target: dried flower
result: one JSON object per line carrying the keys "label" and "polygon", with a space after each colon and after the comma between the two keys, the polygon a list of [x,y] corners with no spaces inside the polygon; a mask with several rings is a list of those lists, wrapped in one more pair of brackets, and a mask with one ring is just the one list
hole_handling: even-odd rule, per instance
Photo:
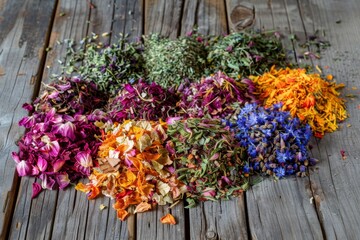
{"label": "dried flower", "polygon": [[254,93],[255,87],[251,80],[247,79],[244,79],[240,82],[236,82],[231,78],[220,72],[202,79],[200,83],[192,83],[187,86],[180,86],[178,90],[180,92],[181,100],[177,105],[182,109],[181,112],[184,117],[189,117],[200,118],[205,116],[213,118],[223,118],[232,116],[235,112],[235,109],[247,102],[257,102]]}
{"label": "dried flower", "polygon": [[[43,189],[64,188],[81,177],[88,176],[94,164],[93,159],[97,151],[99,144],[95,136],[100,135],[100,131],[94,124],[95,121],[107,119],[104,113],[94,108],[105,106],[106,101],[98,91],[93,83],[89,83],[76,78],[65,78],[59,83],[55,83],[48,85],[40,97],[36,99],[32,104],[24,104],[24,108],[33,114],[20,120],[19,125],[24,127],[28,130],[19,141],[19,153],[13,152],[12,154],[19,176],[35,176],[42,180],[41,185]],[[41,190],[38,184],[33,184],[33,197],[36,197]]]}
{"label": "dried flower", "polygon": [[161,223],[165,224],[169,224],[174,225],[176,224],[176,220],[175,220],[174,216],[169,213],[167,214],[160,219]]}
{"label": "dried flower", "polygon": [[227,121],[227,122],[241,146],[246,148],[249,156],[249,165],[244,167],[244,172],[251,173],[261,173],[274,176],[280,178],[289,175],[296,174],[299,176],[305,176],[306,172],[307,166],[316,164],[316,160],[310,157],[308,151],[308,144],[312,133],[309,124],[302,124],[298,118],[292,118],[289,112],[281,111],[282,105],[278,104],[272,106],[268,108],[264,108],[254,104],[246,104],[241,110],[236,123]]}
{"label": "dried flower", "polygon": [[120,124],[116,123],[110,126],[104,126],[107,131],[98,152],[99,160],[99,167],[95,169],[89,177],[90,182],[86,185],[79,183],[76,187],[76,189],[87,193],[90,200],[102,194],[116,199],[113,206],[117,213],[118,218],[124,220],[129,215],[127,208],[132,205],[137,205],[137,213],[151,209],[150,204],[157,203],[155,204],[164,205],[182,197],[187,188],[180,181],[176,179],[171,168],[172,161],[170,158],[169,153],[163,145],[167,139],[166,130],[166,123],[160,123],[145,121],[139,121],[127,120]]}
{"label": "dried flower", "polygon": [[337,122],[345,120],[347,116],[343,99],[339,98],[339,94],[338,89],[345,85],[323,80],[318,73],[307,74],[305,69],[288,69],[290,68],[276,70],[274,65],[269,72],[265,73],[261,76],[251,78],[258,86],[260,99],[264,101],[264,106],[270,106],[276,103],[283,103],[282,110],[289,111],[293,117],[297,117],[310,125],[316,137],[321,137],[327,132],[334,132],[338,127]]}
{"label": "dried flower", "polygon": [[175,94],[173,89],[168,90],[155,83],[146,83],[141,80],[135,85],[126,84],[122,91],[113,99],[110,102],[108,108],[108,113],[111,119],[116,122],[120,122],[126,119],[131,119],[138,120],[142,119],[147,120],[153,120],[155,121],[160,119],[165,120],[170,116],[174,115],[176,111],[176,103],[179,99]]}

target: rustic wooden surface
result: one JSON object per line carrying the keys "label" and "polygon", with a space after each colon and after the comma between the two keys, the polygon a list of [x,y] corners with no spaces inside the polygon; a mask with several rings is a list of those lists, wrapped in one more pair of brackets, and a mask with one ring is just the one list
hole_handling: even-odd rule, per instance
{"label": "rustic wooden surface", "polygon": [[[358,206],[360,199],[360,181],[357,175],[360,171],[360,140],[360,114],[358,98],[348,98],[347,107],[351,117],[343,123],[339,131],[326,135],[322,140],[313,140],[312,155],[320,160],[317,166],[310,171],[309,178],[290,178],[276,182],[270,179],[265,179],[240,197],[229,201],[207,202],[188,210],[183,202],[170,209],[166,206],[160,206],[150,212],[134,215],[124,223],[118,220],[112,206],[112,201],[106,198],[88,201],[86,195],[69,188],[64,191],[45,191],[35,199],[31,199],[32,178],[18,178],[10,153],[16,150],[16,141],[24,131],[16,124],[26,112],[20,108],[23,102],[30,101],[38,94],[41,82],[48,83],[51,75],[60,72],[58,60],[66,61],[65,51],[66,45],[56,43],[65,39],[79,40],[92,32],[101,34],[107,32],[108,36],[100,38],[104,43],[115,42],[119,33],[130,34],[130,39],[134,40],[142,34],[157,33],[173,38],[185,34],[195,26],[204,34],[226,34],[232,29],[252,28],[264,31],[275,30],[282,34],[284,46],[288,49],[287,53],[294,61],[322,66],[324,72],[333,74],[338,82],[344,82],[347,87],[343,90],[344,94],[360,94],[359,74],[360,50],[357,45],[360,39],[360,20],[358,16],[360,9],[360,2],[356,0],[267,0],[134,0],[52,0],[0,0],[0,195],[0,219],[1,239],[299,239],[358,239],[360,235],[360,210]],[[331,43],[331,47],[323,51],[321,59],[304,60],[301,56],[314,48],[302,49],[298,44],[317,31]],[[179,223],[174,226],[164,225],[159,222],[160,217],[171,212]],[[345,150],[347,158],[342,160],[340,150]],[[101,203],[108,207],[102,211],[98,210]],[[53,48],[49,53],[44,50],[48,47]],[[290,35],[296,35],[296,39],[290,40]]]}

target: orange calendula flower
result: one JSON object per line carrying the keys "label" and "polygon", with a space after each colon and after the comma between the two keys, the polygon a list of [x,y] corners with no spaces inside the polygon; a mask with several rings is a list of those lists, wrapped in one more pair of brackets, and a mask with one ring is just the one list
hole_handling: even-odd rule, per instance
{"label": "orange calendula flower", "polygon": [[169,213],[167,214],[160,219],[161,223],[165,224],[169,224],[174,225],[176,224],[176,220],[175,220],[174,216]]}
{"label": "orange calendula flower", "polygon": [[347,119],[347,113],[345,107],[345,101],[339,97],[340,94],[337,90],[345,86],[342,84],[336,84],[333,80],[332,75],[328,75],[326,79],[321,78],[319,74],[314,73],[310,74],[304,69],[291,69],[289,68],[277,70],[274,65],[270,71],[260,76],[251,76],[250,78],[257,84],[258,94],[266,107],[270,106],[277,103],[282,102],[283,106],[282,110],[290,112],[293,117],[297,117],[310,125],[316,137],[321,137],[327,132],[334,132],[338,127],[337,123]]}
{"label": "orange calendula flower", "polygon": [[95,168],[89,178],[90,182],[85,185],[81,183],[77,185],[76,189],[87,193],[90,200],[102,194],[116,200],[112,207],[116,210],[119,219],[124,220],[129,216],[128,207],[136,205],[135,212],[143,212],[151,209],[152,204],[164,205],[168,203],[172,203],[180,198],[186,191],[186,187],[183,183],[176,179],[171,168],[173,162],[170,158],[169,153],[164,146],[167,138],[166,132],[167,124],[163,122],[159,123],[150,121],[135,121],[127,120],[120,124],[116,123],[112,125],[102,126],[108,131],[103,134],[102,145],[99,147],[98,158],[99,167]]}

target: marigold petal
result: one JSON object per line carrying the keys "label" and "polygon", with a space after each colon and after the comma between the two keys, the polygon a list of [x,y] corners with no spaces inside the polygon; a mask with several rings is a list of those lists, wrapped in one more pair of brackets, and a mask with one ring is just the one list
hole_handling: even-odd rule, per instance
{"label": "marigold petal", "polygon": [[160,219],[161,223],[165,224],[169,224],[174,225],[176,224],[176,220],[175,220],[174,216],[169,213],[167,214]]}

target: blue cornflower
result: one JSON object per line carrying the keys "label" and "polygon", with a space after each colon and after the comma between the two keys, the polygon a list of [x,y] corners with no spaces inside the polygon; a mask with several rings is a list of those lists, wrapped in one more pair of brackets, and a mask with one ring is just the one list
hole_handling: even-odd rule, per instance
{"label": "blue cornflower", "polygon": [[274,170],[275,175],[279,178],[281,178],[285,176],[285,169],[282,167],[278,167],[275,169]]}
{"label": "blue cornflower", "polygon": [[286,152],[281,152],[278,150],[277,149],[276,155],[276,159],[277,159],[279,163],[284,163],[292,159],[291,152],[288,150],[284,151]]}
{"label": "blue cornflower", "polygon": [[246,115],[251,112],[253,112],[254,109],[256,105],[254,104],[246,103],[245,105],[241,110],[240,115]]}
{"label": "blue cornflower", "polygon": [[[241,110],[235,125],[230,126],[231,130],[235,132],[236,138],[239,142],[241,146],[246,147],[250,162],[248,167],[254,172],[272,174],[280,178],[284,176],[301,172],[306,170],[304,164],[306,159],[310,165],[315,164],[317,160],[310,160],[308,152],[308,143],[312,133],[308,125],[302,124],[298,118],[292,118],[289,112],[281,111],[282,104],[280,103],[272,107],[266,108],[253,104],[247,104]],[[304,174],[298,174],[300,177]]]}

